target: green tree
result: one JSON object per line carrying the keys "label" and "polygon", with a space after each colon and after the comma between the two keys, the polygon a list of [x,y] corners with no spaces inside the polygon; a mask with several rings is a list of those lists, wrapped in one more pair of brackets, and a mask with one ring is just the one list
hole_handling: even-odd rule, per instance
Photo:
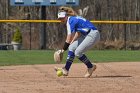
{"label": "green tree", "polygon": [[13,36],[13,41],[18,43],[22,43],[22,35],[19,29],[20,28],[17,28]]}

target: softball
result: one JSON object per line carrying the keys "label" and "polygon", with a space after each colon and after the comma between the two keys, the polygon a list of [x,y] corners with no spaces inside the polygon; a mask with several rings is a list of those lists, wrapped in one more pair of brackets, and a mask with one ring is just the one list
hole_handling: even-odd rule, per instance
{"label": "softball", "polygon": [[58,78],[59,77],[63,75],[63,74],[62,70],[58,70],[57,73]]}

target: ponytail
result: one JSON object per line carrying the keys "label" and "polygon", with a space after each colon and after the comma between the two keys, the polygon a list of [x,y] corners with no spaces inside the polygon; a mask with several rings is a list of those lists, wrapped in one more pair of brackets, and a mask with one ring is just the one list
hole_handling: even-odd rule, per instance
{"label": "ponytail", "polygon": [[63,6],[59,8],[58,12],[66,12],[67,14],[67,16],[77,16],[77,13],[70,7],[65,7]]}

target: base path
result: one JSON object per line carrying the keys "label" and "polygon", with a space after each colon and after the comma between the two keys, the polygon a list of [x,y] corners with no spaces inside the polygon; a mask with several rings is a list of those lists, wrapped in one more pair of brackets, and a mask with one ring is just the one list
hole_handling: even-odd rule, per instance
{"label": "base path", "polygon": [[84,64],[80,63],[73,64],[68,77],[58,77],[56,76],[56,72],[54,70],[54,66],[62,67],[65,64],[59,64],[61,65],[56,64],[52,65],[32,65],[12,66],[1,66],[0,69],[0,93],[140,93],[140,62],[116,62],[112,63],[97,63],[97,68],[95,72],[93,74],[91,78],[84,78],[84,73],[85,75],[86,68]]}

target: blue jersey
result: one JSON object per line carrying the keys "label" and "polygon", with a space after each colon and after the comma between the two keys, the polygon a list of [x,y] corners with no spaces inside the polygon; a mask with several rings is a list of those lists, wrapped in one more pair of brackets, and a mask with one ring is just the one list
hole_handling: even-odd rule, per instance
{"label": "blue jersey", "polygon": [[96,30],[97,30],[95,26],[89,21],[82,17],[78,16],[70,16],[69,18],[68,16],[67,22],[66,26],[67,24],[67,34],[69,35],[76,32],[80,32],[84,35],[87,35],[89,30],[91,29]]}

